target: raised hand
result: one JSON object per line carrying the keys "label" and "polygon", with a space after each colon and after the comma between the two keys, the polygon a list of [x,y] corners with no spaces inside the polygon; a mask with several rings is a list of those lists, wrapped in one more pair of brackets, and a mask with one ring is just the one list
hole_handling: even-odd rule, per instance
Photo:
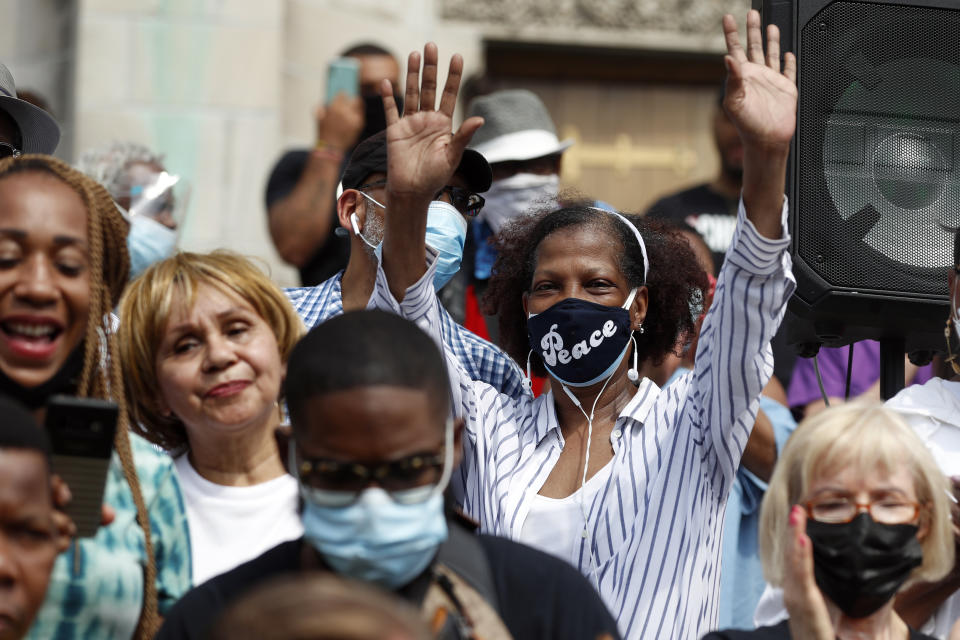
{"label": "raised hand", "polygon": [[792,53],[786,52],[781,72],[779,29],[774,25],[769,25],[767,31],[767,52],[764,56],[760,13],[752,9],[747,16],[747,49],[742,48],[736,23],[732,15],[724,15],[723,28],[728,52],[724,60],[728,72],[725,91],[724,108],[738,130],[745,146],[785,146],[789,144],[796,126],[797,93],[796,80],[796,58]]}
{"label": "raised hand", "polygon": [[448,75],[438,109],[436,103],[438,64],[438,52],[435,43],[426,43],[423,53],[423,75],[420,79],[420,55],[416,52],[411,53],[408,60],[403,116],[399,114],[389,80],[384,80],[381,89],[386,115],[387,127],[386,132],[388,153],[387,190],[389,195],[412,199],[429,201],[437,191],[448,183],[460,161],[463,151],[475,132],[483,123],[482,118],[471,118],[464,122],[456,132],[452,131],[453,118],[462,74],[463,60],[457,53],[450,60]]}
{"label": "raised hand", "polygon": [[315,115],[317,138],[317,143],[342,153],[351,148],[355,145],[364,125],[364,113],[362,100],[358,97],[351,98],[340,92],[328,105],[316,107]]}
{"label": "raised hand", "polygon": [[784,549],[784,560],[783,591],[784,603],[790,615],[790,629],[792,637],[813,640],[834,640],[835,634],[824,598],[815,582],[813,565],[812,542],[805,532],[806,526],[806,513],[802,507],[794,505],[791,510],[788,529],[786,533],[788,539]]}

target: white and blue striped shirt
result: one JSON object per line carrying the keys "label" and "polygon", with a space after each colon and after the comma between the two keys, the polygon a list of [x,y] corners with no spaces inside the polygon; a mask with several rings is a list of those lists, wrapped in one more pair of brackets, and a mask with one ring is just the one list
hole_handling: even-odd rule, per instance
{"label": "white and blue striped shirt", "polygon": [[[756,417],[760,392],[772,374],[773,361],[769,343],[779,325],[793,287],[787,236],[777,240],[766,239],[747,221],[741,201],[737,230],[721,271],[713,304],[702,326],[695,369],[664,390],[646,379],[618,418],[611,436],[613,471],[588,508],[589,537],[580,539],[580,530],[556,533],[578,538],[572,563],[591,577],[627,639],[696,639],[715,627],[718,613],[722,526],[726,499]],[[464,461],[454,479],[460,483],[466,511],[480,522],[482,531],[517,539],[533,499],[554,467],[564,445],[551,393],[535,399],[505,397],[488,385],[471,379],[447,350],[454,400],[465,420]],[[380,270],[370,305],[389,309],[411,319],[439,342],[439,305],[431,286],[433,267],[409,290],[400,304],[390,294],[384,271]],[[781,212],[786,223],[787,205]]]}
{"label": "white and blue striped shirt", "polygon": [[[510,397],[519,397],[526,394],[522,386],[523,374],[514,361],[497,347],[457,323],[442,306],[440,312],[440,325],[443,342],[447,344],[471,378],[483,381]],[[314,287],[285,288],[284,292],[308,330],[335,316],[343,314],[342,289],[342,270],[330,278]],[[431,260],[435,259],[436,252],[428,246],[427,253]]]}

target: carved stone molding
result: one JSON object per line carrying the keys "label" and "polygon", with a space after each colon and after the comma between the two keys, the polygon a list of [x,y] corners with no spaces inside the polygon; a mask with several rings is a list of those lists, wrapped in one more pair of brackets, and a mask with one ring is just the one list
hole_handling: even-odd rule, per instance
{"label": "carved stone molding", "polygon": [[441,16],[448,20],[478,22],[507,27],[558,27],[567,28],[590,27],[613,31],[652,30],[685,34],[704,34],[712,36],[716,34],[722,15],[728,13],[742,17],[750,6],[750,0],[438,0]]}

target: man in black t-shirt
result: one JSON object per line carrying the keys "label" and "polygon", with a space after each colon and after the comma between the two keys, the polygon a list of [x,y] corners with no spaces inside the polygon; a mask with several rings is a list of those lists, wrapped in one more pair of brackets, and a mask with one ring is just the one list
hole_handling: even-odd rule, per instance
{"label": "man in black t-shirt", "polygon": [[[664,197],[654,203],[644,214],[652,218],[685,223],[696,230],[710,249],[714,265],[714,276],[718,276],[727,250],[731,243],[735,229],[742,182],[743,166],[743,149],[738,132],[727,116],[722,105],[724,96],[721,90],[712,117],[713,135],[720,161],[720,173],[711,181]],[[789,385],[796,359],[796,351],[787,341],[789,319],[781,326],[771,343],[774,354],[775,366],[774,375],[786,389]]]}
{"label": "man in black t-shirt", "polygon": [[506,539],[474,535],[469,524],[444,507],[443,492],[459,460],[463,419],[452,420],[446,365],[436,344],[411,321],[382,311],[358,311],[342,314],[314,328],[295,348],[289,359],[285,387],[293,434],[278,432],[279,451],[300,483],[304,537],[279,545],[259,557],[192,589],[168,614],[158,640],[203,638],[227,604],[263,581],[287,572],[328,571],[389,589],[418,608],[437,639],[467,638],[462,629],[472,626],[476,637],[502,637],[505,629],[514,639],[576,639],[619,638],[615,622],[586,578],[566,562]]}
{"label": "man in black t-shirt", "polygon": [[720,172],[712,181],[662,198],[653,204],[645,214],[651,217],[685,222],[695,229],[704,239],[711,251],[715,267],[714,275],[718,275],[726,252],[731,242],[736,224],[737,209],[741,191],[743,168],[743,149],[738,132],[723,110],[721,94],[713,113],[712,126],[714,138],[720,161]]}
{"label": "man in black t-shirt", "polygon": [[313,286],[327,279],[345,267],[349,256],[349,240],[337,236],[336,189],[345,163],[357,142],[385,129],[386,123],[379,87],[384,78],[396,83],[400,70],[397,60],[386,50],[374,44],[361,44],[344,51],[341,56],[355,58],[360,62],[359,79],[360,98],[350,98],[342,94],[316,112],[317,139],[313,150],[299,149],[286,151],[270,172],[265,196],[270,233],[277,251],[284,260],[299,268],[302,286]]}

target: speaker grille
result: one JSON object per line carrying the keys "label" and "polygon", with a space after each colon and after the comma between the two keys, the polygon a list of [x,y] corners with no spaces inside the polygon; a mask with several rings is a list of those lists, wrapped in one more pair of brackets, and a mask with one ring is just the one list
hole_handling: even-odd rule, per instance
{"label": "speaker grille", "polygon": [[821,277],[834,287],[942,295],[945,290],[945,268],[952,263],[953,230],[960,226],[960,10],[849,2],[834,2],[803,26],[800,36],[800,90],[798,140],[800,153],[798,209],[804,221],[797,229],[797,254]]}

